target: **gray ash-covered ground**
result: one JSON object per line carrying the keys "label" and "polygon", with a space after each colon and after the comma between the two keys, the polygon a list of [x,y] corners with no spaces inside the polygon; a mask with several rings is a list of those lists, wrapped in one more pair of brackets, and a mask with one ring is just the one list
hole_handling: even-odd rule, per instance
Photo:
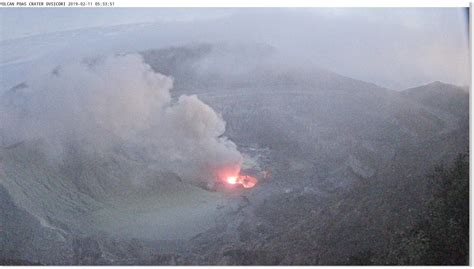
{"label": "gray ash-covered ground", "polygon": [[[400,262],[392,258],[396,254],[394,242],[418,224],[426,210],[425,204],[431,195],[429,175],[436,164],[450,165],[459,153],[466,153],[469,144],[468,111],[468,93],[458,87],[438,82],[400,92],[390,90],[320,69],[300,70],[274,65],[271,59],[274,48],[264,45],[251,45],[243,52],[225,46],[205,44],[146,51],[140,53],[154,71],[174,77],[173,99],[183,94],[197,96],[220,114],[226,122],[226,136],[235,143],[245,159],[242,171],[259,179],[258,184],[252,189],[211,190],[181,181],[176,175],[157,172],[149,161],[139,154],[117,149],[112,156],[83,156],[72,151],[62,164],[49,163],[33,141],[0,147],[0,258],[7,264],[117,264],[256,265],[279,264],[303,265],[310,264],[388,264]],[[138,176],[146,179],[147,185],[137,187],[126,180]],[[231,62],[238,72],[230,73],[220,69],[221,62]],[[153,178],[166,179],[167,184],[153,185]],[[441,89],[444,102],[437,102]],[[417,263],[415,257],[405,263]],[[8,94],[15,96],[15,87]]]}

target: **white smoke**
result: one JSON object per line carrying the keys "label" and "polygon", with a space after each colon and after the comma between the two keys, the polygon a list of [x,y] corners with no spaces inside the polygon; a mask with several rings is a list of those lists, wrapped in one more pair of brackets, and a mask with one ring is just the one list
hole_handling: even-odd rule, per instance
{"label": "white smoke", "polygon": [[8,92],[2,98],[0,122],[0,131],[5,141],[41,141],[48,153],[60,158],[69,145],[73,144],[95,154],[105,154],[118,145],[125,145],[143,150],[143,155],[152,160],[164,170],[168,169],[187,180],[196,180],[211,179],[215,171],[222,168],[239,170],[242,158],[234,143],[222,136],[225,131],[225,122],[213,109],[194,96],[182,96],[173,103],[170,93],[174,82],[171,78],[155,72],[143,60],[140,55],[130,54],[65,64],[49,72],[39,72],[26,80],[26,87]]}

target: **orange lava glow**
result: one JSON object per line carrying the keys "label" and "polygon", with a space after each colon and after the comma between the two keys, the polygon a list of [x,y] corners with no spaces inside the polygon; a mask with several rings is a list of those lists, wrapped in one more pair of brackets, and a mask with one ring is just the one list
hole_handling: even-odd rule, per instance
{"label": "orange lava glow", "polygon": [[225,185],[232,189],[235,187],[242,187],[246,189],[253,188],[258,182],[257,178],[249,175],[242,175],[241,172],[240,165],[235,165],[233,166],[225,166],[215,169],[215,175],[218,180]]}
{"label": "orange lava glow", "polygon": [[227,181],[228,183],[233,185],[237,183],[237,177],[235,176],[229,176],[228,178],[227,176]]}
{"label": "orange lava glow", "polygon": [[257,179],[254,177],[246,175],[240,175],[236,176],[228,176],[226,180],[229,184],[233,185],[237,184],[241,184],[244,188],[250,188],[254,187],[257,183]]}

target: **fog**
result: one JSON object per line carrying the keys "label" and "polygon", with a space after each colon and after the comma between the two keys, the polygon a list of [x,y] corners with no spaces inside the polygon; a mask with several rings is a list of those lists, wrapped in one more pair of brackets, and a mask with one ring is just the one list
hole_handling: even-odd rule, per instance
{"label": "fog", "polygon": [[41,9],[0,9],[0,264],[97,265],[386,265],[468,264],[469,222],[469,162],[469,59],[467,8],[272,8],[68,9]]}
{"label": "fog", "polygon": [[[4,9],[0,11],[0,19],[4,28],[0,37],[4,48],[1,56],[3,64],[12,60],[10,54],[21,48],[9,47],[9,39],[60,31],[69,38],[51,34],[48,46],[31,44],[33,57],[37,58],[49,50],[49,57],[76,57],[80,54],[95,54],[180,45],[196,42],[255,42],[265,43],[274,46],[300,63],[316,65],[347,76],[371,82],[390,89],[400,90],[436,80],[462,85],[469,85],[469,57],[467,9],[459,8],[312,8],[290,8],[286,9],[266,8],[227,9],[223,8],[196,10],[183,8],[149,9],[84,9],[80,11],[45,9],[38,10],[24,9]],[[28,18],[18,24],[14,17],[18,15]],[[90,31],[77,30],[92,27]],[[35,43],[26,38],[24,42]],[[42,21],[42,17],[52,18]]]}

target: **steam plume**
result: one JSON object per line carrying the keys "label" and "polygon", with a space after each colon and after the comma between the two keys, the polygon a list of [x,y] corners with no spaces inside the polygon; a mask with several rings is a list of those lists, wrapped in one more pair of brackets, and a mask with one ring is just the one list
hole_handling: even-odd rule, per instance
{"label": "steam plume", "polygon": [[24,86],[9,91],[2,97],[0,109],[0,130],[5,144],[20,141],[39,141],[51,157],[60,158],[69,145],[79,145],[81,149],[97,154],[106,154],[119,145],[125,145],[138,151],[163,169],[169,169],[187,180],[206,180],[212,177],[215,170],[224,166],[238,172],[242,158],[234,143],[222,136],[225,130],[225,122],[213,109],[194,96],[181,96],[177,101],[173,101],[170,94],[174,82],[171,78],[155,72],[147,65],[139,55],[129,54],[71,63],[60,66],[51,72],[30,76]]}

